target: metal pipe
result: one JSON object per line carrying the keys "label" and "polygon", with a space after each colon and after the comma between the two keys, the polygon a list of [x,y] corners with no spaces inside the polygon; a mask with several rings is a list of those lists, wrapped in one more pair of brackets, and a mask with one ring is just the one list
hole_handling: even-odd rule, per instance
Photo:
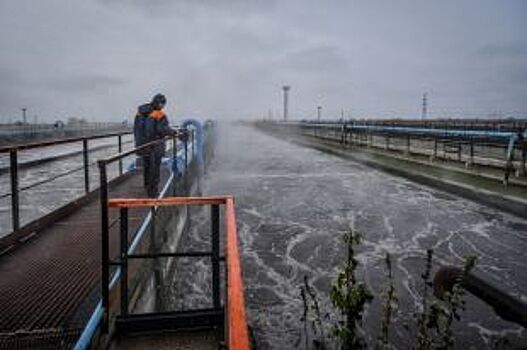
{"label": "metal pipe", "polygon": [[[508,141],[512,135],[519,135],[527,136],[527,131],[520,131],[520,134],[516,131],[496,131],[482,130],[450,129],[440,129],[417,127],[387,126],[353,124],[348,127],[355,130],[366,130],[383,133],[402,134],[410,133],[414,134],[433,135],[443,137],[463,137],[467,138],[471,137],[494,138],[506,141]],[[327,127],[332,125],[335,123],[329,123],[303,123],[307,125],[313,124],[317,127]]]}
{"label": "metal pipe", "polygon": [[163,252],[159,253],[137,254],[128,254],[128,259],[143,259],[166,258],[179,258],[186,257],[197,258],[208,257],[213,256],[211,252],[192,251],[190,252],[186,252],[182,253],[176,252]]}
{"label": "metal pipe", "polygon": [[83,139],[83,161],[84,175],[85,193],[88,193],[90,189],[89,180],[89,169],[88,148],[88,141],[87,139]]}
{"label": "metal pipe", "polygon": [[12,227],[13,231],[17,231],[20,227],[19,212],[19,201],[18,178],[18,170],[17,151],[18,150],[14,149],[10,151],[10,169],[11,191],[11,195],[12,217]]}
{"label": "metal pipe", "polygon": [[434,278],[434,294],[439,298],[443,297],[445,292],[451,292],[456,283],[460,283],[463,288],[492,307],[496,313],[503,319],[527,327],[527,304],[503,291],[495,286],[472,273],[465,274],[462,269],[454,267],[442,267],[436,274]]}

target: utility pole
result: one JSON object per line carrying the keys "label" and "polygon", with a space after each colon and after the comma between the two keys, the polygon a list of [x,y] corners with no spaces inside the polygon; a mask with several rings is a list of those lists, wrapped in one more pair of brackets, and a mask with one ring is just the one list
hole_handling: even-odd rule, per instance
{"label": "utility pole", "polygon": [[423,95],[422,104],[422,114],[421,118],[422,120],[426,119],[427,115],[427,94],[426,91]]}
{"label": "utility pole", "polygon": [[23,124],[26,124],[26,114],[27,108],[21,108],[23,115]]}
{"label": "utility pole", "polygon": [[290,89],[290,86],[286,85],[285,85],[282,87],[283,91],[283,117],[284,121],[287,121],[288,113],[288,93]]}
{"label": "utility pole", "polygon": [[321,116],[321,114],[322,106],[317,106],[317,118],[318,122],[320,122]]}

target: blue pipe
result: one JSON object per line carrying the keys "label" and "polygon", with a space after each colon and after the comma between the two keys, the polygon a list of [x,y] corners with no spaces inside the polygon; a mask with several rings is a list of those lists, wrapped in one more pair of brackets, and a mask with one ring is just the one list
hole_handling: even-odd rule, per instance
{"label": "blue pipe", "polygon": [[426,134],[437,135],[460,136],[479,136],[486,137],[503,138],[508,139],[512,136],[518,134],[515,132],[502,132],[496,131],[474,130],[443,129],[414,128],[410,127],[390,127],[372,126],[368,126],[352,125],[351,128],[354,129],[365,129],[383,131],[390,131],[398,133],[410,133],[410,132]]}
{"label": "blue pipe", "polygon": [[[307,126],[322,127],[330,126],[331,127],[340,127],[345,126],[353,130],[357,130],[388,131],[396,133],[418,133],[443,136],[465,136],[474,137],[478,136],[483,137],[491,137],[496,138],[509,139],[514,135],[518,136],[519,132],[509,131],[505,132],[499,131],[473,130],[451,129],[437,129],[429,128],[407,127],[383,126],[348,124],[338,123],[333,124],[321,123],[306,123],[302,123]],[[527,139],[527,130],[523,132],[523,137]],[[291,122],[288,124],[296,124]]]}
{"label": "blue pipe", "polygon": [[329,126],[335,128],[348,128],[352,130],[368,130],[384,132],[389,132],[405,134],[412,134],[410,133],[450,137],[484,137],[504,140],[508,140],[507,152],[506,157],[507,167],[504,181],[506,184],[513,159],[514,145],[519,138],[527,139],[527,130],[515,132],[511,131],[505,132],[496,131],[476,130],[444,129],[423,128],[415,127],[400,127],[388,126],[362,125],[339,123],[332,124],[322,123],[305,123],[304,121],[303,125],[318,127],[325,127]]}
{"label": "blue pipe", "polygon": [[187,118],[182,123],[182,128],[187,128],[190,126],[194,127],[195,131],[195,143],[196,159],[201,166],[203,163],[203,123],[198,120],[194,118]]}
{"label": "blue pipe", "polygon": [[83,350],[88,348],[91,342],[91,340],[96,331],[103,316],[102,300],[99,301],[95,309],[76,344],[73,350]]}

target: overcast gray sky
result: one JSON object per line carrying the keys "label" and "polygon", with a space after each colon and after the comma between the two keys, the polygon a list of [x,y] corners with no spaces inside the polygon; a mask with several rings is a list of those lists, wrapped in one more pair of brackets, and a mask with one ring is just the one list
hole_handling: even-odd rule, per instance
{"label": "overcast gray sky", "polygon": [[340,116],[341,110],[350,116],[420,117],[422,92],[428,92],[430,114],[434,116],[483,116],[493,113],[527,116],[527,0],[347,1],[137,0],[0,0],[0,121],[21,116],[20,107],[28,107],[30,120],[36,114],[40,120],[64,119],[72,116],[101,121],[131,119],[137,105],[147,101],[155,92],[163,92],[168,96],[167,114],[175,119],[191,115],[218,118],[245,118],[266,116],[270,108],[276,117],[281,115],[281,85],[290,84],[290,114],[296,118],[314,117],[317,105],[323,105],[323,117]]}

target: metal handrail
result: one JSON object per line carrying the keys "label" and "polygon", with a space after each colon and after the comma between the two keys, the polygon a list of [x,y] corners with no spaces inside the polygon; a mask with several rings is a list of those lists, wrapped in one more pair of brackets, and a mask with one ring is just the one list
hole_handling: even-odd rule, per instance
{"label": "metal handrail", "polygon": [[237,350],[246,349],[250,349],[246,317],[244,303],[244,291],[238,247],[236,221],[234,209],[234,198],[230,196],[226,198],[226,214],[227,220],[226,224],[227,228],[227,249],[228,293],[228,335],[229,349]]}
{"label": "metal handrail", "polygon": [[[226,267],[227,283],[226,302],[228,315],[227,316],[226,334],[228,342],[228,348],[232,350],[246,350],[250,349],[245,309],[243,280],[241,270],[234,205],[234,199],[232,195],[226,196],[192,197],[171,197],[155,199],[151,198],[124,198],[108,199],[107,204],[108,208],[121,208],[121,223],[125,225],[121,233],[121,239],[127,240],[127,226],[124,222],[127,218],[127,210],[131,208],[183,205],[212,205],[213,235],[219,233],[219,229],[213,227],[218,225],[219,205],[225,205],[226,247]],[[212,252],[208,253],[214,259],[216,256],[216,264],[213,260],[213,299],[215,308],[219,307],[219,259],[218,244],[213,244],[219,237],[213,240]],[[121,291],[121,295],[122,309],[127,310],[127,295],[125,291],[126,280],[121,279]],[[109,310],[109,292],[105,299],[104,294],[102,304],[104,312],[108,318]],[[129,253],[129,248],[127,244],[122,246],[121,259],[135,256]],[[126,275],[127,262],[121,260],[120,265],[126,269],[119,275],[122,279]],[[108,279],[103,278],[103,286],[111,284]],[[144,255],[151,258],[164,253]],[[168,254],[174,257],[178,254]]]}
{"label": "metal handrail", "polygon": [[121,152],[114,155],[106,158],[100,159],[96,162],[100,165],[105,165],[133,154],[138,153],[138,151],[144,150],[152,147],[155,145],[170,139],[174,137],[172,136],[168,136],[161,138],[142,145],[125,152]]}
{"label": "metal handrail", "polygon": [[[322,130],[334,131],[336,137],[340,135],[340,144],[346,144],[348,136],[354,135],[368,135],[370,139],[368,145],[371,145],[372,135],[384,137],[386,144],[385,149],[389,150],[389,142],[391,137],[400,138],[406,138],[406,153],[410,154],[410,138],[434,141],[434,149],[432,158],[437,158],[437,143],[440,142],[444,145],[449,140],[455,140],[457,144],[464,143],[469,146],[469,159],[466,166],[474,164],[474,145],[487,146],[491,145],[496,147],[505,148],[506,152],[503,169],[503,185],[508,185],[510,175],[513,169],[515,150],[520,152],[519,171],[523,176],[527,176],[527,133],[526,126],[519,124],[516,130],[502,131],[496,130],[474,129],[460,128],[457,124],[451,127],[444,125],[440,128],[431,128],[411,126],[397,126],[397,121],[391,122],[386,125],[379,125],[350,121],[305,121],[277,123],[281,126],[297,127],[304,134],[304,130],[313,131],[315,137],[332,138],[327,131],[324,136]],[[462,158],[462,150],[459,146],[457,153],[459,162]]]}
{"label": "metal handrail", "polygon": [[85,140],[91,140],[112,137],[116,136],[120,136],[132,134],[132,131],[128,131],[124,132],[118,132],[102,134],[90,136],[75,137],[69,138],[57,139],[40,142],[22,144],[18,145],[0,147],[0,153],[8,153],[14,150],[24,150],[42,147],[46,147],[60,144],[77,142]]}
{"label": "metal handrail", "polygon": [[[46,183],[51,182],[59,178],[72,174],[76,172],[84,169],[84,164],[83,166],[77,167],[74,168],[58,174],[46,179],[32,183],[32,184],[19,188],[18,191],[21,192],[38,186]],[[0,194],[0,199],[6,198],[7,197],[12,196],[12,192],[6,192],[8,193]],[[95,163],[97,162],[91,162],[89,166],[97,164]]]}
{"label": "metal handrail", "polygon": [[[109,269],[103,266],[101,276],[102,280],[107,282],[102,284],[101,298],[81,335],[75,347],[76,350],[84,350],[89,348],[93,338],[99,328],[105,329],[108,325],[105,315],[105,310],[108,310],[109,293],[118,283],[122,275],[120,266],[118,266],[110,278]],[[108,236],[110,227],[108,213],[108,184],[106,174],[106,165],[114,161],[122,158],[136,152],[141,149],[150,147],[154,144],[162,141],[160,139],[126,152],[120,153],[114,156],[103,159],[99,162],[100,178],[101,181],[100,194],[102,249],[101,253],[102,261],[110,261],[109,256]],[[128,249],[127,253],[133,256],[153,217],[152,211],[150,211],[138,229]],[[170,185],[176,178],[176,174],[172,172],[159,196],[164,197]],[[174,143],[172,149],[172,157],[176,160],[177,154],[177,139],[175,134],[172,138]],[[188,163],[187,142],[184,141],[185,170],[187,170]],[[192,158],[194,158],[194,152],[192,152]],[[115,219],[112,224],[119,220]]]}
{"label": "metal handrail", "polygon": [[[117,133],[109,133],[91,136],[68,138],[63,139],[9,146],[5,147],[0,147],[0,153],[9,153],[10,163],[9,167],[10,177],[10,190],[9,194],[2,194],[0,198],[11,197],[11,210],[12,232],[16,232],[21,229],[20,218],[19,192],[23,191],[56,179],[62,176],[68,175],[84,168],[84,188],[86,195],[90,192],[89,169],[90,164],[89,159],[89,152],[88,141],[91,140],[112,137],[118,137],[117,147],[119,152],[122,152],[122,136],[131,134],[131,132],[119,132]],[[18,166],[18,151],[44,147],[62,144],[77,142],[82,141],[83,166],[57,175],[49,179],[43,180],[25,187],[19,189]],[[123,175],[122,161],[119,164],[119,174]]]}

